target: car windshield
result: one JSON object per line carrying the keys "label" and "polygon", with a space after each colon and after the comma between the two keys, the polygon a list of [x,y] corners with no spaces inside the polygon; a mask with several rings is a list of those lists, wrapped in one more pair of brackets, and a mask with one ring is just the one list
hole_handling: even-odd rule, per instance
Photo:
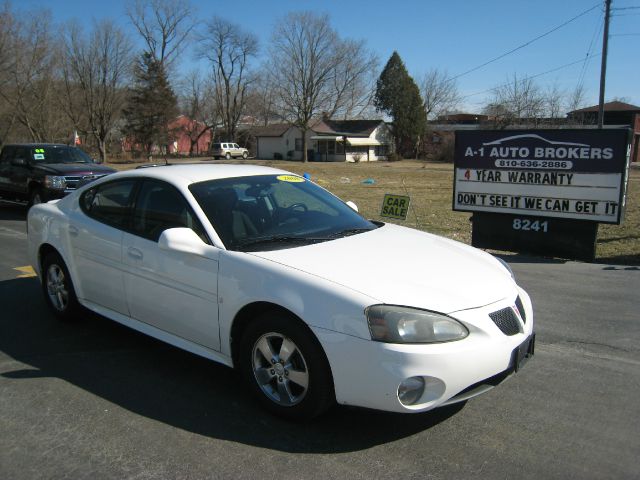
{"label": "car windshield", "polygon": [[323,242],[372,230],[380,226],[365,219],[339,199],[313,183],[295,175],[262,175],[205,181],[191,185],[190,190],[227,248],[231,250],[248,251],[259,251],[291,248],[313,243]]}
{"label": "car windshield", "polygon": [[65,146],[37,146],[30,148],[31,159],[38,163],[56,164],[61,163],[93,163],[93,160],[83,151],[78,148]]}

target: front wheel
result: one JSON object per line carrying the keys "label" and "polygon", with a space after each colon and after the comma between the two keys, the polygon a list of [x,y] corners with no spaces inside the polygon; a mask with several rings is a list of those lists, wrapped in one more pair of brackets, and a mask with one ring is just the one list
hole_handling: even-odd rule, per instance
{"label": "front wheel", "polygon": [[231,155],[228,151],[225,156],[226,159],[229,160],[233,157]]}
{"label": "front wheel", "polygon": [[242,158],[246,160],[248,158],[248,154],[247,152],[243,152],[242,157]]}
{"label": "front wheel", "polygon": [[66,321],[75,319],[79,311],[79,306],[69,272],[64,262],[58,253],[50,253],[45,258],[42,265],[43,278],[42,287],[46,302],[49,307],[58,318]]}
{"label": "front wheel", "polygon": [[36,187],[31,190],[31,191],[29,195],[28,205],[29,209],[31,206],[43,203],[43,194],[40,188]]}
{"label": "front wheel", "polygon": [[242,375],[249,388],[266,409],[279,416],[292,420],[306,420],[316,417],[328,409],[335,401],[335,397],[330,369],[322,348],[311,332],[294,317],[276,312],[271,312],[262,315],[249,325],[241,340],[239,364]]}

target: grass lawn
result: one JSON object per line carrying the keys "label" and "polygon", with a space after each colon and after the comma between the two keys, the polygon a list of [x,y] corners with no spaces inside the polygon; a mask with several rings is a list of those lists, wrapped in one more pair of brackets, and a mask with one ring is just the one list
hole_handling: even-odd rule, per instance
{"label": "grass lawn", "polygon": [[[283,161],[250,161],[234,161],[229,163],[251,163],[275,167],[300,174],[309,173],[313,181],[326,188],[344,200],[352,200],[357,204],[361,213],[367,218],[400,224],[441,235],[466,243],[471,243],[471,232],[470,213],[452,212],[453,164],[406,160],[393,163],[386,162],[336,163],[306,163]],[[626,214],[622,225],[599,225],[596,261],[607,263],[640,264],[640,169],[633,167],[630,173]],[[379,216],[384,193],[411,196],[410,210],[406,221],[390,220]],[[120,169],[133,168],[132,164],[115,164],[110,166]],[[372,184],[361,183],[369,178],[376,182]]]}

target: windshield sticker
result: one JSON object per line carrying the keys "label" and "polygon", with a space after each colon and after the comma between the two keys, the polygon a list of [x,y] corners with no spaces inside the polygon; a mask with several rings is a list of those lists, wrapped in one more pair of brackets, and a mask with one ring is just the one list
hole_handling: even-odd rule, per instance
{"label": "windshield sticker", "polygon": [[44,154],[40,153],[35,153],[34,155],[34,159],[37,160],[44,160],[45,158]]}
{"label": "windshield sticker", "polygon": [[34,149],[35,154],[36,153],[40,153],[44,154],[45,150],[42,148],[38,148]]}
{"label": "windshield sticker", "polygon": [[281,176],[277,176],[277,180],[294,183],[300,183],[305,182],[305,179],[297,176],[289,175],[279,175]]}

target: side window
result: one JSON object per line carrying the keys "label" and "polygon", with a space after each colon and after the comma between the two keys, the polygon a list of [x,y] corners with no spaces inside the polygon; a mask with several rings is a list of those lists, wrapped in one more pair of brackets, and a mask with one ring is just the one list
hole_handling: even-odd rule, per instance
{"label": "side window", "polygon": [[13,158],[27,160],[29,160],[29,155],[28,157],[27,149],[24,147],[17,147],[14,152]]}
{"label": "side window", "polygon": [[117,228],[127,229],[131,214],[131,197],[136,181],[134,180],[121,180],[102,184],[83,193],[80,200],[81,209],[90,217],[96,220]]}
{"label": "side window", "polygon": [[12,147],[5,147],[0,155],[0,163],[9,163],[13,157],[12,155],[14,148]]}
{"label": "side window", "polygon": [[236,145],[234,142],[233,147],[233,148],[238,149],[240,148],[237,143]]}
{"label": "side window", "polygon": [[132,231],[135,234],[153,241],[157,241],[164,230],[171,228],[183,227],[190,228],[196,232],[204,242],[209,243],[203,228],[180,192],[172,186],[160,181],[145,180],[137,199],[133,218]]}

